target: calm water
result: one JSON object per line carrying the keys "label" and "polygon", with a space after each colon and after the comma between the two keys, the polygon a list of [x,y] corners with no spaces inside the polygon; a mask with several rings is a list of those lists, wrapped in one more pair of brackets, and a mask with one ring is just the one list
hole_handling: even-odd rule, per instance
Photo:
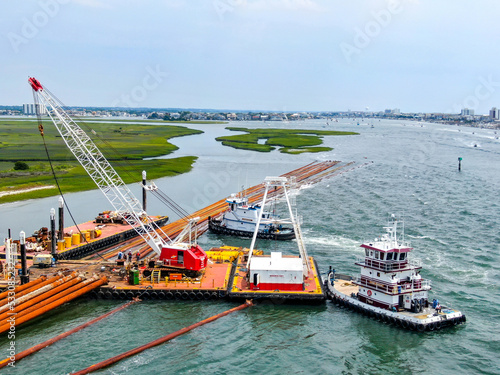
{"label": "calm water", "polygon": [[[198,125],[206,134],[174,140],[180,148],[175,155],[199,155],[199,160],[190,174],[155,181],[163,190],[189,210],[198,208],[247,186],[261,182],[266,175],[279,175],[314,160],[373,161],[371,165],[348,172],[301,192],[296,202],[304,221],[303,228],[308,253],[315,257],[324,274],[330,264],[340,272],[358,273],[354,257],[361,255],[360,242],[381,235],[389,213],[404,215],[407,237],[415,248],[414,256],[423,260],[423,276],[432,280],[432,297],[464,311],[468,318],[467,325],[432,333],[406,332],[328,304],[317,306],[286,306],[269,303],[238,312],[99,372],[103,374],[147,374],[152,373],[239,374],[333,374],[500,373],[499,233],[500,142],[492,130],[392,121],[373,122],[373,129],[364,121],[358,127],[350,120],[327,126],[323,120],[286,124],[291,127],[360,131],[360,136],[325,138],[325,143],[335,149],[329,153],[298,156],[252,153],[225,148],[212,139],[226,133],[223,125]],[[0,374],[65,374],[78,370],[232,307],[237,304],[213,302],[141,302],[20,362],[14,370],[0,370]],[[16,341],[18,352],[108,311],[124,302],[79,300],[56,310],[45,317],[18,328]],[[28,233],[47,224],[49,208],[57,205],[56,198],[0,206],[0,233],[5,238],[6,228],[12,228],[14,238],[21,228]],[[108,206],[99,191],[67,195],[67,201],[79,222],[87,220]],[[249,246],[249,241],[207,235],[199,239],[204,248],[225,244]],[[297,253],[295,245],[261,242],[257,247]],[[168,212],[151,200],[148,211],[155,214]],[[1,337],[0,353],[7,358],[7,337]],[[463,157],[462,172],[457,171],[458,157]],[[270,126],[267,124],[237,124],[243,126]]]}

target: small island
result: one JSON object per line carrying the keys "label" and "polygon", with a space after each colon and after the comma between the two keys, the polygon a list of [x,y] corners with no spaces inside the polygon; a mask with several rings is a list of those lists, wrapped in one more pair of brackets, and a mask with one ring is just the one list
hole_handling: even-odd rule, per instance
{"label": "small island", "polygon": [[[253,129],[238,127],[227,127],[228,130],[245,132],[248,134],[242,134],[218,137],[216,140],[227,146],[239,149],[251,150],[261,152],[270,152],[278,148],[280,152],[291,154],[299,154],[307,152],[317,152],[332,151],[331,147],[318,147],[323,143],[322,136],[357,135],[360,133],[341,131],[327,131],[317,130],[261,128]],[[265,143],[258,142],[265,139]]]}
{"label": "small island", "polygon": [[[185,173],[191,170],[198,157],[190,156],[168,159],[150,159],[169,154],[179,148],[167,141],[171,138],[204,133],[199,130],[190,129],[182,126],[99,123],[79,123],[81,127],[91,138],[126,184],[141,181],[141,170],[147,170],[148,180]],[[0,120],[0,204],[15,201],[53,196],[59,194],[36,121],[16,121]],[[68,149],[52,122],[43,120],[45,140],[52,165],[63,193],[96,189],[94,182]]]}

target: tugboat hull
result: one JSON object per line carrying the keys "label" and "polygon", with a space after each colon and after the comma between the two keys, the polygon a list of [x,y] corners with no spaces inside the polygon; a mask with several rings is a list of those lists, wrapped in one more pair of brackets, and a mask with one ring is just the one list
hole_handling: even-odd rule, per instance
{"label": "tugboat hull", "polygon": [[[351,283],[352,278],[346,275],[334,274],[330,273],[324,283],[324,287],[327,297],[336,305],[372,318],[376,320],[402,328],[421,332],[439,330],[443,328],[465,323],[467,318],[462,312],[443,306],[441,312],[437,312],[429,307],[418,313],[414,313],[407,311],[392,311],[361,302],[355,295],[349,295],[355,285]],[[335,277],[335,281],[332,286],[333,277]]]}
{"label": "tugboat hull", "polygon": [[[229,235],[243,237],[251,238],[253,235],[253,231],[246,231],[228,228],[222,225],[222,221],[211,218],[208,222],[209,226],[209,231],[216,234]],[[278,240],[291,240],[295,238],[295,234],[293,229],[288,229],[277,232],[258,232],[257,237],[261,239]]]}

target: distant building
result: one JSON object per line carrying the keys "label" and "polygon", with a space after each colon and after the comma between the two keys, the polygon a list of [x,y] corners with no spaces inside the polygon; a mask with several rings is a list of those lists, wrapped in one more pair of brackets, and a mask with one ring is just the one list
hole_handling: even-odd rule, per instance
{"label": "distant building", "polygon": [[499,120],[499,110],[495,107],[494,107],[490,110],[489,115],[490,119],[495,120]]}
{"label": "distant building", "polygon": [[464,116],[474,116],[474,109],[465,108],[461,110],[461,115]]}
{"label": "distant building", "polygon": [[36,115],[37,113],[36,108],[37,110],[37,107],[40,112],[40,114],[45,114],[47,113],[46,108],[45,106],[38,104],[23,104],[23,114],[28,115]]}
{"label": "distant building", "polygon": [[398,108],[394,108],[396,109],[385,109],[384,113],[387,114],[394,114],[399,115],[400,113],[400,109]]}

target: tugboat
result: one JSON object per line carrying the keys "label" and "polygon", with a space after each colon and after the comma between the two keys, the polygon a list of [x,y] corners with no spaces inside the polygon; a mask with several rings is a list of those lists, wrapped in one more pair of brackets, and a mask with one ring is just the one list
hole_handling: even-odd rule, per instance
{"label": "tugboat", "polygon": [[[258,220],[258,216],[261,206],[257,204],[249,205],[247,197],[238,197],[235,193],[225,201],[229,204],[227,211],[223,213],[222,218],[217,219],[210,216],[208,222],[210,232],[217,234],[230,235],[242,237],[252,237]],[[284,240],[290,240],[296,237],[292,226],[285,226],[292,223],[288,220],[282,220],[277,216],[268,211],[263,211],[258,230],[257,237],[261,239]]]}
{"label": "tugboat", "polygon": [[328,298],[337,305],[346,307],[352,310],[374,318],[378,320],[408,329],[419,331],[432,331],[467,322],[464,314],[457,310],[440,305],[436,299],[429,303],[428,293],[431,288],[429,280],[424,280],[420,274],[421,261],[407,257],[413,249],[404,240],[404,233],[401,240],[397,238],[397,230],[398,220],[392,214],[392,223],[384,229],[388,232],[372,242],[361,244],[365,251],[365,257],[359,257],[355,264],[361,267],[361,274],[354,278],[346,275],[336,274],[335,270],[330,267],[328,278],[324,283]]}

